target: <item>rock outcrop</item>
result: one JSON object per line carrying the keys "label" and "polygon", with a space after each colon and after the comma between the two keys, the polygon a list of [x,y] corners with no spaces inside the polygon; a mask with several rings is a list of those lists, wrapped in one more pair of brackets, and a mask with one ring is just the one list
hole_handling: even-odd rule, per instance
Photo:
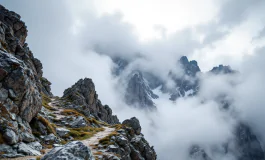
{"label": "rock outcrop", "polygon": [[41,160],[94,160],[91,150],[81,142],[79,141],[73,141],[61,147],[56,147],[43,157]]}
{"label": "rock outcrop", "polygon": [[95,90],[95,86],[91,79],[87,78],[83,79],[81,79],[77,82],[71,87],[65,90],[64,93],[63,98],[69,100],[67,101],[71,101],[69,103],[65,105],[65,108],[70,108],[75,109],[87,116],[91,116],[89,115],[91,114],[95,117],[100,120],[102,120],[108,123],[113,124],[119,123],[117,116],[112,115],[112,111],[110,107],[107,105],[102,105]]}
{"label": "rock outcrop", "polygon": [[[111,135],[105,138],[100,140],[100,144],[98,145],[98,149],[101,150],[105,150],[108,152],[117,154],[119,156],[116,158],[123,160],[156,160],[157,156],[155,151],[153,147],[149,145],[149,144],[144,137],[144,136],[141,132],[141,127],[138,119],[134,117],[133,118],[125,120],[122,124],[124,125],[116,125],[116,129],[114,133]],[[105,157],[103,157],[107,160],[111,160],[111,158]]]}
{"label": "rock outcrop", "polygon": [[164,89],[166,88],[165,86],[162,90],[165,92],[169,92],[171,95],[170,100],[175,101],[177,98],[187,96],[192,96],[196,95],[199,89],[199,80],[196,76],[200,71],[200,69],[196,61],[195,60],[189,61],[187,57],[186,56],[182,56],[179,61],[179,63],[181,67],[183,70],[183,74],[181,75],[175,75],[170,72],[169,75],[175,84],[175,87],[172,89]]}
{"label": "rock outcrop", "polygon": [[[20,20],[20,16],[13,12],[7,10],[2,6],[0,4],[0,149],[4,144],[12,145],[14,155],[28,154],[19,150],[19,146],[24,145],[24,147],[36,140],[32,133],[29,123],[38,113],[42,107],[41,96],[41,91],[42,85],[40,79],[42,76],[42,70],[36,64],[37,59],[35,58],[25,42],[27,34],[27,29],[24,23]],[[3,151],[4,155],[9,155],[9,152]],[[35,151],[31,152],[35,154]]]}

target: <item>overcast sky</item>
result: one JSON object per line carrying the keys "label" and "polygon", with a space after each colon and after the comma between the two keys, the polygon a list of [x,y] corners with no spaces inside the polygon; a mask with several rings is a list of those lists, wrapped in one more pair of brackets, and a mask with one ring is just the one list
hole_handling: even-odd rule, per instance
{"label": "overcast sky", "polygon": [[[102,102],[111,106],[114,112],[118,114],[121,120],[136,115],[140,118],[143,130],[148,140],[155,146],[160,158],[171,159],[177,155],[179,159],[185,159],[182,150],[187,151],[188,147],[195,142],[207,146],[211,146],[217,143],[224,142],[231,138],[231,130],[235,120],[218,109],[217,104],[212,100],[220,93],[229,95],[234,98],[235,107],[240,113],[240,119],[245,120],[252,124],[257,134],[265,143],[265,137],[261,135],[265,130],[263,125],[265,112],[264,108],[265,104],[263,96],[265,90],[264,85],[265,75],[264,71],[265,21],[265,0],[259,0],[80,0],[76,1],[64,0],[47,0],[43,1],[29,0],[0,0],[5,7],[20,14],[29,29],[27,41],[35,57],[39,58],[43,64],[44,74],[52,83],[52,90],[55,95],[61,95],[65,89],[75,83],[78,79],[86,77],[92,78],[96,86],[97,91]],[[113,64],[110,57],[117,56],[132,60],[142,57],[135,65],[145,70],[149,70],[162,77],[175,67],[178,58],[184,54],[190,59],[196,59],[201,70],[205,72],[220,64],[229,65],[234,69],[239,70],[241,75],[237,77],[216,77],[203,76],[200,96],[189,99],[181,99],[174,104],[168,101],[168,97],[160,93],[160,99],[155,101],[158,107],[158,114],[150,115],[128,108],[124,108],[124,102],[120,101],[119,88],[115,87],[118,81],[110,75]],[[236,87],[231,87],[231,80],[240,84]],[[155,128],[149,126],[159,118]],[[202,99],[209,99],[207,103],[201,104]],[[165,151],[171,154],[164,155]],[[227,156],[222,159],[228,160]]]}

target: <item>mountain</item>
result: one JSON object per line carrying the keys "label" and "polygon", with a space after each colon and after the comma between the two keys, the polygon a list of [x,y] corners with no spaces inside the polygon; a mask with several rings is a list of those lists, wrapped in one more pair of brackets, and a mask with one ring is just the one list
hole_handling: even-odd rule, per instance
{"label": "mountain", "polygon": [[0,5],[0,108],[0,158],[10,158],[23,157],[23,159],[37,159],[48,160],[65,159],[92,160],[96,159],[113,160],[136,160],[141,159],[152,160],[156,160],[156,153],[153,147],[151,147],[142,134],[139,120],[135,117],[126,120],[120,123],[118,117],[112,114],[112,109],[107,105],[103,105],[99,99],[92,79],[87,78],[81,79],[64,91],[63,97],[53,96],[50,86],[51,82],[43,76],[42,65],[41,60],[35,59],[26,42],[27,32],[27,28],[24,22],[20,20],[20,16],[14,12],[8,10]]}
{"label": "mountain", "polygon": [[[171,95],[169,100],[174,101],[182,97],[190,97],[194,96],[200,92],[200,78],[199,74],[226,75],[240,73],[232,69],[230,66],[218,65],[208,72],[204,73],[201,72],[197,62],[193,60],[189,61],[186,56],[182,56],[177,63],[183,70],[182,74],[177,75],[170,71],[168,74],[168,78],[172,80],[174,83],[173,87],[167,89],[166,83],[161,80],[156,76],[151,73],[143,72],[139,70],[135,72],[133,72],[127,77],[128,81],[127,82],[128,86],[126,90],[126,100],[131,100],[128,104],[135,107],[134,104],[138,104],[137,108],[145,109],[147,105],[145,104],[151,104],[151,106],[155,106],[154,99],[159,98],[158,96],[152,96],[154,89],[160,88],[161,92]],[[225,156],[234,155],[235,160],[265,160],[265,153],[261,142],[252,130],[251,126],[244,122],[239,121],[235,126],[233,131],[234,135],[234,139],[220,145],[221,151],[214,151],[222,153],[218,153]],[[199,160],[212,160],[217,157],[211,157],[211,154],[200,145],[195,144],[190,147],[189,156],[190,154],[190,159]],[[229,112],[233,99],[227,97],[227,95],[218,95],[215,100],[220,106],[224,111]],[[121,74],[125,67],[123,65],[123,68],[119,69]],[[129,65],[128,61],[125,66]]]}
{"label": "mountain", "polygon": [[[139,70],[132,70],[125,78],[126,83],[126,87],[124,99],[127,104],[134,107],[149,110],[155,110],[156,108],[155,103],[154,105],[153,99],[157,99],[159,97],[155,94],[154,94],[151,88],[148,83],[150,81],[147,81],[144,77],[143,72]],[[114,58],[112,59],[116,66],[113,70],[114,77],[115,76],[121,76],[121,75],[128,66],[130,62],[124,59],[120,58]]]}

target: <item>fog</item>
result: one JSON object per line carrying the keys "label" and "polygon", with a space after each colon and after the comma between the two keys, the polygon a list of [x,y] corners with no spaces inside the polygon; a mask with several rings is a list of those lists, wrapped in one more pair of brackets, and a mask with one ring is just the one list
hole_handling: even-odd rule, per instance
{"label": "fog", "polygon": [[[265,144],[264,130],[265,99],[263,97],[265,93],[265,74],[264,37],[264,25],[259,21],[265,19],[261,11],[265,7],[264,2],[258,0],[254,2],[250,0],[238,1],[240,0],[226,1],[212,0],[218,9],[218,13],[209,21],[179,29],[167,34],[165,25],[158,27],[162,36],[148,41],[141,41],[135,25],[125,21],[123,13],[119,12],[99,14],[96,10],[95,1],[81,1],[77,3],[70,1],[49,1],[35,2],[34,0],[20,1],[1,0],[1,4],[9,9],[19,13],[28,27],[29,33],[27,41],[35,56],[42,61],[44,68],[44,74],[52,83],[52,93],[61,96],[64,90],[74,84],[78,79],[86,77],[92,78],[96,86],[96,90],[103,104],[108,104],[121,121],[134,116],[140,119],[142,131],[146,138],[155,149],[160,160],[180,159],[189,159],[189,150],[192,145],[198,145],[205,149],[209,155],[215,159],[234,160],[233,155],[213,151],[212,148],[221,148],[222,144],[232,140],[235,125],[242,121],[251,125],[260,140]],[[150,113],[130,107],[123,101],[126,85],[121,85],[121,79],[126,78],[127,74],[136,69],[152,73],[165,81],[169,81],[167,76],[169,71],[179,74],[183,71],[177,64],[178,59],[185,54],[189,59],[196,59],[203,73],[198,75],[201,80],[199,94],[193,97],[187,97],[179,98],[176,102],[168,101],[170,96],[155,89],[160,98],[154,101],[157,107],[157,112]],[[112,76],[112,71],[115,65],[110,58],[121,57],[131,62],[125,73],[118,77]],[[239,74],[227,75],[212,75],[207,73],[211,68],[220,64],[230,65],[234,69],[238,70]],[[233,104],[228,110],[222,109],[221,105],[216,99],[221,95],[226,95],[226,99]],[[191,12],[196,18],[196,13]]]}

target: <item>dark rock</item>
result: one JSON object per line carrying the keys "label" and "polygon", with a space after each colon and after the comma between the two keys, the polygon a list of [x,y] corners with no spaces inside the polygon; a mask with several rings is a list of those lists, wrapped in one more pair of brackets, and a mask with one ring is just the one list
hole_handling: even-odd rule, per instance
{"label": "dark rock", "polygon": [[41,160],[92,160],[94,159],[92,153],[90,149],[81,142],[77,141],[73,141],[61,147],[57,147],[53,149],[44,156]]}
{"label": "dark rock", "polygon": [[107,105],[103,106],[98,98],[98,96],[96,93],[94,84],[91,79],[87,78],[83,79],[81,79],[70,88],[66,89],[64,92],[63,98],[66,99],[71,102],[75,106],[71,105],[65,106],[67,108],[71,108],[72,106],[73,108],[87,116],[91,116],[89,115],[91,114],[98,119],[99,119],[111,124],[115,124],[119,123],[117,117],[112,115],[112,111]]}
{"label": "dark rock", "polygon": [[124,123],[121,123],[127,126],[132,127],[136,134],[139,135],[141,132],[141,128],[139,120],[135,117],[130,118],[132,119],[128,119],[122,122]]}
{"label": "dark rock", "polygon": [[264,151],[261,145],[261,144],[257,138],[252,132],[250,128],[246,125],[242,123],[237,126],[235,134],[236,138],[236,148],[238,153],[239,151],[240,157],[237,159],[244,160],[264,160],[265,158]]}
{"label": "dark rock", "polygon": [[209,72],[216,74],[229,74],[238,73],[234,70],[230,68],[232,67],[228,66],[220,65],[217,67],[213,67],[213,69]]}

